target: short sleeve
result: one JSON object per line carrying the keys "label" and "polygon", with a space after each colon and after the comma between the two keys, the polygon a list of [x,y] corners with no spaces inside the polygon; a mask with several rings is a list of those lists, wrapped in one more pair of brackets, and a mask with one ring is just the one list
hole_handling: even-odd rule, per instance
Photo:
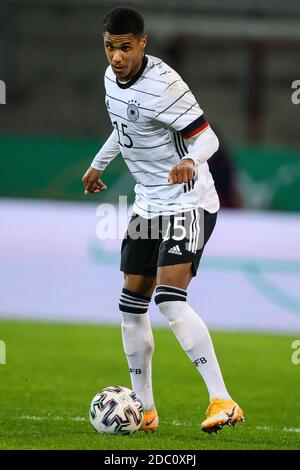
{"label": "short sleeve", "polygon": [[160,122],[165,124],[170,127],[174,128],[175,130],[180,131],[186,128],[198,119],[203,115],[203,111],[200,107],[195,97],[184,81],[180,79],[175,81],[174,83],[167,86],[163,92],[158,103],[155,119]]}

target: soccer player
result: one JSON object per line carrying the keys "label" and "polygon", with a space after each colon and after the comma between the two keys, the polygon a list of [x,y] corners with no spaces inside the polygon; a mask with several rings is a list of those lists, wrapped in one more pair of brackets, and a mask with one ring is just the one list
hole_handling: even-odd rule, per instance
{"label": "soccer player", "polygon": [[131,8],[119,7],[106,14],[103,25],[104,46],[109,64],[105,74],[106,106],[113,128],[111,135],[97,154],[82,179],[86,193],[97,193],[107,188],[100,178],[108,165],[120,151],[136,182],[133,214],[121,247],[121,270],[124,274],[124,287],[121,294],[119,306],[122,317],[122,336],[131,376],[132,387],[141,399],[146,413],[140,430],[156,430],[159,421],[153,397],[151,364],[154,345],[151,326],[147,310],[153,293],[158,308],[165,317],[181,345],[204,380],[210,396],[210,404],[200,428],[205,432],[219,431],[225,424],[232,425],[243,420],[243,412],[227,391],[206,325],[188,302],[187,289],[191,279],[195,276],[204,247],[214,228],[219,207],[219,199],[206,161],[218,150],[218,139],[205,118],[203,112],[189,88],[179,75],[161,59],[145,54],[147,38],[144,32],[144,21],[140,14]]}

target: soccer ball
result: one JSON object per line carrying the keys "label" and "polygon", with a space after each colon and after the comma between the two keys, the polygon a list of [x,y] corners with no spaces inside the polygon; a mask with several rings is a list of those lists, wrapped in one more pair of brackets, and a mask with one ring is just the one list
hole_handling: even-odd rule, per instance
{"label": "soccer ball", "polygon": [[120,386],[110,386],[97,393],[91,402],[89,413],[91,423],[95,430],[100,433],[117,434],[131,434],[138,430],[143,420],[144,413],[142,404],[135,392],[128,388]]}

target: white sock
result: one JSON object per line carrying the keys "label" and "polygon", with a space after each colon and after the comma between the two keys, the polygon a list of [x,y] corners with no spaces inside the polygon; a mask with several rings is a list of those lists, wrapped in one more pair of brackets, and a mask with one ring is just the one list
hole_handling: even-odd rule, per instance
{"label": "white sock", "polygon": [[[132,388],[137,394],[141,400],[145,411],[150,411],[155,407],[154,403],[152,387],[152,356],[154,349],[154,341],[149,317],[147,310],[150,299],[144,301],[142,297],[123,289],[120,304],[120,308],[122,316],[122,335],[124,351],[127,357],[131,378]],[[137,312],[131,314],[130,309]]]}
{"label": "white sock", "polygon": [[155,301],[160,311],[168,320],[171,328],[176,336],[182,347],[186,352],[202,376],[206,385],[211,399],[217,397],[223,399],[231,399],[223,380],[210,335],[206,326],[202,320],[186,301],[187,294],[185,290],[169,286],[160,285],[156,289]]}

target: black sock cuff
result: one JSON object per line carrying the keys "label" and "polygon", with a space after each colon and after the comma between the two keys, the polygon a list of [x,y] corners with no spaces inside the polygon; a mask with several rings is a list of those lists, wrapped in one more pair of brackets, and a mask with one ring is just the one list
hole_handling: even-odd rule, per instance
{"label": "black sock cuff", "polygon": [[155,294],[155,303],[158,304],[163,302],[172,301],[181,301],[186,302],[187,295],[187,291],[184,289],[178,288],[173,286],[163,285],[159,285],[156,287]]}
{"label": "black sock cuff", "polygon": [[141,314],[146,313],[148,309],[148,306],[150,302],[151,298],[132,292],[127,289],[123,288],[122,291],[119,303],[119,307],[120,311],[128,313]]}

